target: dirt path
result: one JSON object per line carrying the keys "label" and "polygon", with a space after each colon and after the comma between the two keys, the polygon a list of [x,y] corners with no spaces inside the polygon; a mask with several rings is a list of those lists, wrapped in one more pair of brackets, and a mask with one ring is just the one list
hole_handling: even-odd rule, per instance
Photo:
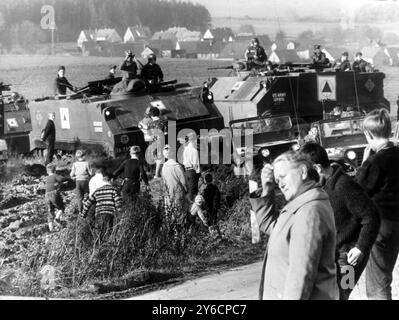
{"label": "dirt path", "polygon": [[[190,280],[176,286],[171,286],[161,290],[130,298],[127,300],[252,300],[257,299],[262,262],[252,264],[232,269],[228,271],[218,273],[202,277],[194,280]],[[364,274],[350,296],[350,300],[366,300]],[[399,263],[397,263],[394,274],[393,293],[393,299],[399,300]]]}

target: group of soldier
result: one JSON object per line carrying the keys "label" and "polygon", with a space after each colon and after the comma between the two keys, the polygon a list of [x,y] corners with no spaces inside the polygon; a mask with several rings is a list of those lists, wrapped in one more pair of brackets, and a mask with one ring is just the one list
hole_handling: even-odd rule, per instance
{"label": "group of soldier", "polygon": [[[114,93],[124,93],[135,86],[139,85],[143,90],[144,88],[149,92],[154,92],[159,90],[160,84],[164,81],[164,76],[161,67],[156,62],[156,54],[151,54],[147,56],[148,62],[144,65],[137,59],[130,49],[126,54],[125,58],[120,68],[122,72],[122,80],[120,83],[116,84],[113,90]],[[58,74],[54,82],[54,93],[56,98],[67,96],[67,88],[74,93],[78,93],[78,88],[72,85],[65,76],[66,71],[65,66],[60,66],[58,70]],[[117,66],[113,65],[110,69],[108,74],[107,79],[114,79],[116,74]]]}
{"label": "group of soldier", "polygon": [[[363,59],[361,51],[356,53],[353,64],[351,65],[348,52],[343,52],[340,60],[336,60],[332,65],[322,50],[320,45],[315,45],[311,64],[310,65],[313,69],[319,70],[332,67],[335,71],[350,71],[352,70],[356,72],[369,72],[373,70],[372,65]],[[273,68],[273,64],[269,61],[264,48],[259,43],[258,38],[254,38],[245,52],[245,58],[247,62],[247,70],[258,69],[269,69]]]}

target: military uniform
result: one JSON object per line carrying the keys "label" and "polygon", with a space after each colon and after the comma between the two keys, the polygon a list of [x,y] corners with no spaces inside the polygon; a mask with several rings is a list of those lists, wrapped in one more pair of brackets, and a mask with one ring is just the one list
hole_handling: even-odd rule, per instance
{"label": "military uniform", "polygon": [[323,52],[318,52],[320,53],[314,53],[312,60],[313,61],[313,65],[315,68],[319,68],[326,67],[329,65],[329,60]]}
{"label": "military uniform", "polygon": [[336,71],[342,71],[342,72],[346,71],[350,71],[351,69],[351,65],[349,61],[347,60],[343,61],[345,62],[339,61],[340,62],[335,62],[334,66],[333,66]]}
{"label": "military uniform", "polygon": [[159,82],[162,82],[164,76],[162,71],[159,65],[155,63],[147,63],[147,64],[143,66],[141,73],[141,77],[144,81],[146,85],[147,89],[151,90],[149,91],[157,90],[157,86],[159,85]]}
{"label": "military uniform", "polygon": [[367,72],[367,67],[369,67],[370,66],[368,62],[362,59],[358,60],[360,61],[354,61],[352,66],[353,70],[353,71],[358,72]]}
{"label": "military uniform", "polygon": [[67,89],[67,88],[71,90],[72,92],[74,89],[74,88],[65,77],[61,77],[57,76],[56,80],[55,78],[54,87],[55,95],[66,95]]}
{"label": "military uniform", "polygon": [[263,47],[258,45],[259,46],[255,46],[251,45],[247,48],[245,55],[248,62],[248,64],[250,68],[248,69],[264,66],[267,60],[267,56]]}

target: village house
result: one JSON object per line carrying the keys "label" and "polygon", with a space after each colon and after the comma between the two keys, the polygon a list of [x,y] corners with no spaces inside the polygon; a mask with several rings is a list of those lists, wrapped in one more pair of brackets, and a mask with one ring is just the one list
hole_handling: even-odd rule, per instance
{"label": "village house", "polygon": [[219,41],[214,42],[212,41],[200,41],[198,44],[198,56],[197,54],[198,59],[208,59],[206,60],[218,59],[226,43]]}
{"label": "village house", "polygon": [[148,27],[136,26],[130,27],[132,26],[128,27],[124,35],[123,40],[124,43],[134,42],[142,40],[146,40],[150,39],[151,35],[151,31]]}
{"label": "village house", "polygon": [[175,48],[176,44],[173,40],[169,39],[150,39],[152,40],[148,40],[148,46],[151,50],[155,50],[158,52],[157,56],[166,57],[171,57],[172,50]]}
{"label": "village house", "polygon": [[374,66],[383,65],[389,65],[390,63],[390,55],[386,48],[378,46],[373,45],[362,48],[360,51],[362,52],[362,58],[366,61],[374,65]]}
{"label": "village house", "polygon": [[200,41],[178,41],[174,50],[172,50],[172,58],[197,58],[198,52],[198,48]]}
{"label": "village house", "polygon": [[208,29],[204,34],[201,40],[205,40],[213,42],[221,41],[222,42],[230,42],[234,41],[234,34],[231,28],[216,28],[212,29]]}
{"label": "village house", "polygon": [[281,50],[275,50],[270,53],[269,57],[269,61],[275,64],[280,64],[293,63],[300,62],[300,59],[295,50],[291,49],[285,49]]}
{"label": "village house", "polygon": [[[77,46],[82,49],[83,43],[87,42],[88,43],[92,42],[99,43],[103,42],[114,43],[121,43],[122,39],[116,30],[112,28],[106,28],[102,29],[88,30],[83,30],[81,31],[77,40]],[[91,46],[93,45],[92,43]]]}

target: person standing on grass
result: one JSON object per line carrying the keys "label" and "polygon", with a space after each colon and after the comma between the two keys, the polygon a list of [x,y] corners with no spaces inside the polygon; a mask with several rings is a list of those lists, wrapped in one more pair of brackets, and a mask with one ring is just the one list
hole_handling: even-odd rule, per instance
{"label": "person standing on grass", "polygon": [[193,137],[186,137],[184,150],[183,153],[183,160],[182,160],[185,171],[186,180],[188,185],[188,199],[193,203],[194,199],[198,192],[198,185],[200,174],[200,170],[199,153],[196,147],[196,142]]}
{"label": "person standing on grass", "polygon": [[95,213],[94,217],[95,229],[97,232],[99,241],[101,241],[104,237],[113,227],[115,215],[117,211],[121,210],[122,206],[122,199],[119,192],[117,188],[111,185],[112,174],[104,171],[103,176],[104,185],[96,190],[84,203],[83,209],[81,213],[81,218],[86,218],[90,208],[93,204],[95,207]]}
{"label": "person standing on grass", "polygon": [[381,223],[377,238],[371,250],[369,261],[366,267],[366,291],[369,299],[382,300],[392,300],[392,290],[391,286],[393,275],[393,271],[397,260],[399,249],[399,148],[389,141],[392,130],[390,116],[388,110],[384,109],[379,109],[371,112],[366,116],[363,122],[363,130],[369,146],[365,149],[363,163],[359,169],[355,178],[358,183],[363,187],[366,192],[376,205],[381,217]]}
{"label": "person standing on grass", "polygon": [[219,189],[213,182],[213,177],[211,173],[207,173],[204,177],[205,183],[201,188],[199,194],[203,196],[207,208],[208,216],[208,224],[210,228],[216,230],[219,236],[221,236],[220,230],[218,224],[218,211],[220,207],[220,201],[221,197]]}
{"label": "person standing on grass", "polygon": [[299,151],[309,157],[311,161],[315,163],[315,167],[319,174],[321,184],[328,195],[334,212],[335,223],[337,231],[337,247],[338,284],[340,292],[340,300],[348,300],[353,288],[349,288],[347,283],[341,283],[352,266],[354,273],[354,282],[350,284],[355,286],[367,264],[371,249],[377,237],[380,224],[380,219],[378,210],[373,202],[359,185],[339,167],[331,167],[326,150],[318,144],[310,142],[304,145]]}
{"label": "person standing on grass", "polygon": [[130,199],[135,195],[139,194],[140,190],[140,180],[142,179],[146,186],[147,191],[151,190],[150,189],[148,179],[145,171],[143,162],[140,158],[140,154],[141,150],[139,146],[132,146],[130,149],[130,159],[125,160],[116,170],[113,175],[115,177],[119,176],[124,171],[124,181],[122,189],[122,194],[125,199]]}
{"label": "person standing on grass", "polygon": [[63,200],[60,192],[60,188],[61,184],[68,181],[69,179],[57,174],[56,173],[56,166],[53,164],[48,164],[46,167],[48,177],[46,178],[45,195],[45,200],[48,210],[48,223],[49,231],[52,232],[61,227],[60,222],[65,208]]}
{"label": "person standing on grass", "polygon": [[169,145],[166,145],[163,150],[163,155],[167,160],[164,164],[162,171],[162,176],[165,193],[165,203],[167,207],[173,207],[180,208],[184,205],[185,197],[188,188],[186,179],[182,165],[178,163],[172,155],[169,149]]}
{"label": "person standing on grass", "polygon": [[[152,130],[159,130],[158,134],[163,134],[164,138],[164,143],[167,144],[167,136],[168,132],[167,121],[161,118],[161,114],[160,110],[156,107],[150,107],[149,114],[152,120],[148,124],[148,129],[149,134],[152,134],[152,140],[155,141],[159,138]],[[163,162],[162,155],[158,153],[158,149],[154,149],[153,155],[155,159],[156,165],[155,174],[154,178],[161,179],[162,166]]]}
{"label": "person standing on grass", "polygon": [[78,209],[79,213],[83,210],[83,200],[85,196],[89,194],[89,180],[92,174],[89,164],[85,159],[83,150],[77,150],[75,154],[77,161],[73,163],[70,175],[72,179],[76,181],[76,190],[75,188],[77,199],[78,205]]}
{"label": "person standing on grass", "polygon": [[42,131],[41,137],[41,141],[45,141],[47,145],[47,152],[46,156],[45,165],[46,166],[53,161],[55,150],[56,130],[54,122],[55,120],[55,112],[50,112],[52,113],[48,113],[48,119],[47,123],[45,127]]}
{"label": "person standing on grass", "polygon": [[91,197],[97,189],[107,184],[104,180],[104,175],[103,175],[105,171],[104,165],[101,163],[94,163],[93,166],[94,172],[94,176],[90,179],[89,184],[89,197]]}

